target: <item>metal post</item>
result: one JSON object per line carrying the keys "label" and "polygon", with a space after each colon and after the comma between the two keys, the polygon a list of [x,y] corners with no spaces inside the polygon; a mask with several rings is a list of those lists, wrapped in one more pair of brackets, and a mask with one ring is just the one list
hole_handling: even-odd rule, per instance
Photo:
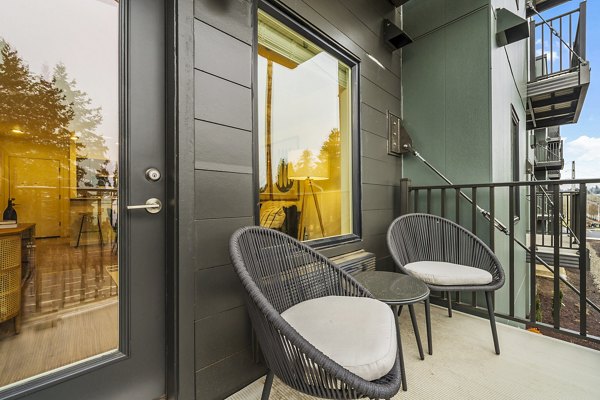
{"label": "metal post", "polygon": [[400,180],[400,194],[399,209],[400,215],[408,214],[409,210],[410,198],[410,189],[411,183],[410,179],[404,178]]}
{"label": "metal post", "polygon": [[509,313],[512,318],[515,314],[515,300],[514,296],[515,292],[515,279],[514,274],[515,268],[514,257],[514,226],[515,204],[515,187],[510,185],[509,190],[509,229],[510,227],[509,234]]}
{"label": "metal post", "polygon": [[536,244],[536,232],[537,210],[537,200],[536,185],[530,185],[530,259],[530,321],[535,324],[536,320],[536,302],[537,298],[536,293]]}
{"label": "metal post", "polygon": [[583,337],[587,335],[587,306],[586,302],[587,298],[587,292],[586,288],[587,282],[587,246],[586,237],[587,197],[587,188],[585,184],[580,184],[579,202],[580,206],[579,221],[580,230],[579,235],[579,263],[580,285],[580,333]]}
{"label": "metal post", "polygon": [[536,64],[535,60],[536,60],[535,44],[536,22],[532,19],[529,24],[530,37],[529,62],[530,70],[529,75],[530,73],[529,81],[533,82],[537,79],[536,72]]}
{"label": "metal post", "polygon": [[586,60],[586,33],[587,29],[586,25],[587,3],[585,1],[580,3],[580,11],[578,28],[579,30],[579,54],[582,60]]}
{"label": "metal post", "polygon": [[560,329],[560,308],[561,304],[560,297],[560,252],[559,241],[555,239],[561,234],[561,226],[558,214],[559,214],[558,206],[559,204],[559,187],[556,183],[552,185],[553,203],[553,210],[552,214],[554,255],[553,269],[554,275],[554,295],[553,300],[554,310],[553,311],[554,329]]}

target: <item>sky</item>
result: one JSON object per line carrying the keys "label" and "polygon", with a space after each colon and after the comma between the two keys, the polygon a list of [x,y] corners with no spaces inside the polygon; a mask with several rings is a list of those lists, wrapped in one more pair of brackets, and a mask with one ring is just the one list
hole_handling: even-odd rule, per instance
{"label": "sky", "polygon": [[[592,69],[590,83],[582,111],[577,124],[561,125],[561,135],[565,141],[564,157],[565,161],[565,168],[562,175],[562,179],[570,179],[572,175],[572,161],[576,161],[576,179],[595,178],[600,178],[600,80],[600,75],[595,73],[600,67],[600,17],[600,0],[587,1],[587,58]],[[547,19],[575,9],[579,6],[579,1],[570,0],[566,3],[546,11],[541,15]]]}
{"label": "sky", "polygon": [[118,47],[118,33],[119,23],[118,2],[106,0],[17,0],[0,0],[0,36],[15,49],[34,73],[38,74],[50,71],[60,62],[64,63],[71,78],[76,79],[78,88],[88,94],[92,102],[91,107],[102,107],[103,122],[97,129],[97,133],[102,134],[109,149],[108,157],[116,161],[118,152]]}

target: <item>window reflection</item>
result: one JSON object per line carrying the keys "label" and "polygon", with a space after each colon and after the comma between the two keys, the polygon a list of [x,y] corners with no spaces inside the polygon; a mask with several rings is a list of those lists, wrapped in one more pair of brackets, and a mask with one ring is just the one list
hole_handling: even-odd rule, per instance
{"label": "window reflection", "polygon": [[0,0],[0,201],[4,210],[0,224],[0,366],[0,388],[117,348],[119,335],[118,316],[118,167],[118,5],[117,1],[79,0]]}
{"label": "window reflection", "polygon": [[260,213],[260,222],[262,226],[278,229],[302,240],[309,240],[352,233],[351,205],[351,71],[349,67],[314,44],[265,13],[259,10],[258,23],[258,106]]}

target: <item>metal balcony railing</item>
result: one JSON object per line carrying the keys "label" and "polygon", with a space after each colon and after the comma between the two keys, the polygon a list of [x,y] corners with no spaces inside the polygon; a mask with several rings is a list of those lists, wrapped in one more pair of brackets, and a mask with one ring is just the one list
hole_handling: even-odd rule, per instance
{"label": "metal balcony railing", "polygon": [[539,143],[535,145],[535,166],[543,168],[552,167],[557,167],[558,169],[562,169],[564,165],[563,146],[563,140],[552,140],[542,144]]}
{"label": "metal balcony railing", "polygon": [[[404,180],[401,186],[401,213],[416,212],[426,212],[448,218],[464,226],[487,243],[504,261],[508,290],[508,312],[495,312],[498,317],[522,323],[531,328],[537,328],[544,332],[570,336],[600,344],[600,331],[597,326],[588,325],[588,312],[600,314],[600,307],[588,297],[589,263],[586,218],[588,185],[600,184],[600,179],[591,180],[538,181],[428,186],[411,186],[410,181]],[[456,308],[477,315],[482,314],[481,300],[474,294],[456,294]],[[538,290],[538,274],[540,267],[552,281],[543,283],[554,288],[550,292]],[[551,301],[546,309],[551,308],[551,317],[541,318],[539,299],[542,294]],[[578,313],[578,320],[561,314],[561,307],[569,307],[563,304],[563,294],[571,296],[570,313]],[[444,305],[443,292],[436,301]],[[563,268],[567,268],[571,272],[567,276]],[[522,197],[528,201],[517,201],[518,197]],[[506,236],[498,235],[499,230]],[[569,187],[568,191],[560,190]]]}
{"label": "metal balcony railing", "polygon": [[540,22],[530,21],[530,82],[544,79],[561,74],[577,70],[581,64],[586,63],[586,2],[581,2],[579,8],[549,19],[545,19],[537,13]]}

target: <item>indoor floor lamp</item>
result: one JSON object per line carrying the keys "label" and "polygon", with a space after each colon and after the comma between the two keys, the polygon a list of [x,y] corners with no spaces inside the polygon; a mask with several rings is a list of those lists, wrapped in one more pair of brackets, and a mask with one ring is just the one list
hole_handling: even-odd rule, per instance
{"label": "indoor floor lamp", "polygon": [[[315,184],[314,181],[320,181],[329,179],[329,165],[328,160],[322,157],[318,159],[308,150],[302,151],[299,161],[296,157],[296,162],[290,162],[289,175],[289,180],[303,181],[302,188],[302,193],[301,210],[298,234],[298,240],[304,240],[306,219],[305,217],[308,207],[308,203],[305,199],[308,194],[313,200],[318,219],[322,237],[325,237],[322,215],[317,196],[317,194],[314,189]],[[291,153],[287,160],[293,160],[294,158]]]}

